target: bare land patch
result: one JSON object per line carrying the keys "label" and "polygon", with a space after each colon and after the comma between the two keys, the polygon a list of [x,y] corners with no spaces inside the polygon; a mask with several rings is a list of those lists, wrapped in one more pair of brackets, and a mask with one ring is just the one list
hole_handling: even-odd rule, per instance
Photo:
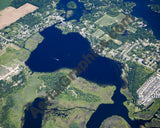
{"label": "bare land patch", "polygon": [[121,45],[123,43],[121,41],[116,39],[112,39],[108,34],[105,34],[104,36],[99,39],[107,41],[112,40],[113,40],[115,44],[116,43],[117,45]]}
{"label": "bare land patch", "polygon": [[22,6],[17,9],[12,7],[8,7],[1,11],[0,12],[0,30],[11,24],[15,22],[19,19],[23,17],[27,14],[33,12],[39,8],[31,4],[27,3],[26,4]]}
{"label": "bare land patch", "polygon": [[124,14],[120,14],[116,17],[112,17],[106,14],[105,15],[96,21],[95,23],[103,27],[104,26],[108,26],[113,24],[117,22],[118,23],[126,16]]}

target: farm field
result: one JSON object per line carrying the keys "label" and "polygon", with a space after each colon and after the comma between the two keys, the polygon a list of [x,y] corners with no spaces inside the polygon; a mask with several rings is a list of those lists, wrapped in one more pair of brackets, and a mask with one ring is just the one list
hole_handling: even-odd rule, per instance
{"label": "farm field", "polygon": [[98,38],[102,36],[104,33],[101,29],[98,29],[92,34]]}
{"label": "farm field", "polygon": [[26,4],[22,6],[17,9],[12,7],[8,7],[1,11],[0,12],[0,29],[2,29],[6,27],[15,22],[22,17],[23,17],[27,14],[33,12],[39,8],[31,4],[27,3]]}
{"label": "farm field", "polygon": [[117,22],[117,23],[120,22],[121,22],[121,20],[126,16],[124,14],[120,14],[116,17],[112,17],[106,14],[107,15],[105,15],[96,21],[95,23],[103,27],[104,26],[112,25],[113,24]]}
{"label": "farm field", "polygon": [[101,38],[102,41],[103,39],[107,41],[111,40],[110,39],[114,41],[117,45],[121,45],[122,43],[122,42],[116,39],[112,39],[108,34],[106,34],[102,37]]}

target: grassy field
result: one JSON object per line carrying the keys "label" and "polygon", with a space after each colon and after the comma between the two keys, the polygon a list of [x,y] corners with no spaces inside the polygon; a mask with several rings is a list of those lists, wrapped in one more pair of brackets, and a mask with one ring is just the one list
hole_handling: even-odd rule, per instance
{"label": "grassy field", "polygon": [[[81,78],[81,79],[73,81],[67,91],[67,93],[64,93],[60,95],[59,101],[63,103],[62,104],[68,105],[68,107],[74,107],[71,105],[75,104],[76,105],[80,105],[84,107],[86,107],[90,104],[93,103],[96,104],[92,107],[95,109],[98,107],[96,106],[100,104],[98,103],[113,103],[113,100],[112,102],[111,98],[114,92],[115,88],[114,86],[108,86],[104,88],[97,85],[93,83],[91,83]],[[83,97],[88,94],[89,96],[89,94],[92,95],[93,101],[92,100],[87,101],[80,97]],[[96,99],[100,99],[101,100],[96,100]],[[72,94],[72,99],[71,97]],[[94,100],[95,97],[95,102]],[[83,92],[80,92],[81,91]]]}
{"label": "grassy field", "polygon": [[153,127],[158,128],[160,127],[160,119],[153,118],[151,122],[146,123],[145,126],[147,128],[149,128]]}
{"label": "grassy field", "polygon": [[[6,118],[1,117],[2,115],[0,114],[0,121],[3,121],[3,124],[8,127],[16,128],[20,128],[21,120],[22,116],[24,113],[23,108],[28,102],[32,102],[38,95],[36,92],[36,90],[42,83],[37,79],[38,74],[34,74],[31,76],[26,76],[27,82],[24,86],[26,86],[25,87],[19,90],[18,89],[16,93],[9,93],[11,94],[6,96],[8,97],[0,98],[0,106],[1,104],[0,110],[1,112],[3,107],[7,105],[8,107],[7,99],[12,100],[13,102],[9,108],[5,110]],[[24,61],[29,57],[30,52],[24,49],[20,49],[14,45],[12,46],[8,46],[10,47],[6,48],[6,52],[0,56],[0,65],[4,65],[8,67],[12,67],[15,64],[19,64],[24,65]],[[3,71],[4,71],[2,68],[0,69]],[[10,97],[12,98],[9,98]]]}
{"label": "grassy field", "polygon": [[128,80],[129,91],[131,92],[133,97],[137,100],[138,98],[137,92],[136,92],[144,83],[152,74],[153,76],[154,71],[137,63],[133,62],[129,62],[128,65],[130,68],[130,70],[129,70],[127,78]]}
{"label": "grassy field", "polygon": [[[100,103],[114,103],[111,99],[115,89],[115,86],[113,86],[101,87],[94,83],[91,83],[81,78],[79,78],[71,83],[67,91],[65,91],[59,95],[56,99],[59,102],[48,107],[48,109],[57,107],[59,110],[63,110],[76,107],[80,107],[81,108],[76,108],[71,110],[62,112],[63,113],[67,114],[67,117],[58,116],[54,111],[51,115],[45,114],[44,120],[45,119],[46,119],[43,124],[45,124],[43,128],[48,128],[52,127],[56,128],[61,127],[73,128],[77,125],[79,126],[80,124],[85,126],[90,117],[93,113]],[[7,118],[4,121],[6,125],[9,124],[8,128],[9,127],[16,128],[20,128],[21,123],[21,119],[24,115],[25,104],[26,105],[32,102],[37,97],[45,95],[45,90],[43,89],[38,89],[43,86],[44,82],[40,79],[39,79],[42,74],[38,73],[35,73],[31,75],[26,75],[26,76],[27,81],[25,87],[19,90],[15,93],[12,93],[8,96],[10,96],[13,103],[8,109],[5,113],[7,114]],[[0,106],[1,104],[0,110],[7,104],[7,100],[8,99],[4,98],[0,99]],[[63,72],[61,71],[67,72],[71,70],[64,70],[64,69],[57,72]],[[28,68],[24,71],[28,72]],[[0,118],[2,118],[1,115],[0,113]]]}
{"label": "grassy field", "polygon": [[39,93],[40,94],[36,93],[36,91],[39,87],[42,84],[40,80],[38,80],[38,74],[33,74],[32,76],[27,79],[27,85],[24,86],[26,87],[20,90],[14,94],[11,94],[11,96],[14,102],[14,106],[13,106],[9,109],[8,114],[9,115],[7,119],[10,123],[11,124],[17,128],[18,128],[22,127],[20,126],[21,122],[21,119],[24,113],[24,108],[25,110],[24,105],[26,105],[28,103],[33,101],[36,97],[41,96],[43,92]]}
{"label": "grassy field", "polygon": [[[122,19],[125,18],[125,15],[121,13],[122,14],[120,14],[116,17],[112,17],[108,15],[105,15],[96,21],[95,23],[102,27],[104,26],[108,26],[114,24],[114,23],[121,24]],[[134,28],[130,26],[129,27],[128,25],[127,30],[133,33],[135,33],[137,29]]]}
{"label": "grassy field", "polygon": [[[75,109],[69,110],[70,111],[65,111],[65,114],[68,116],[63,118],[63,117],[55,115],[55,111],[53,114],[46,114],[45,116],[46,120],[43,121],[44,128],[48,128],[52,126],[54,126],[54,128],[64,127],[71,128],[78,128],[80,126],[85,127],[86,124],[90,117],[98,106],[99,104],[103,103],[107,103],[112,104],[113,102],[111,99],[115,89],[115,86],[113,86],[101,87],[94,83],[89,82],[81,78],[79,78],[75,80],[68,86],[68,89],[59,95],[55,100],[57,100],[57,104],[55,104],[49,108],[57,108],[61,110],[67,110],[65,109],[75,108]],[[76,108],[74,107],[82,107],[80,108]],[[74,127],[77,125],[78,127]]]}
{"label": "grassy field", "polygon": [[114,41],[117,45],[121,45],[122,43],[122,42],[116,39],[112,39],[108,34],[105,34],[104,36],[100,38],[101,40],[105,39],[103,40],[109,41],[110,39]]}
{"label": "grassy field", "polygon": [[10,6],[10,5],[12,1],[13,0],[0,0],[0,10],[2,10],[7,7]]}
{"label": "grassy field", "polygon": [[113,24],[117,22],[118,23],[122,22],[120,21],[126,16],[123,14],[121,14],[116,17],[112,17],[108,15],[105,15],[96,21],[95,23],[103,27],[104,26],[112,25]]}
{"label": "grassy field", "polygon": [[37,48],[38,44],[42,42],[43,38],[39,33],[37,33],[34,35],[26,41],[25,48],[30,49],[28,50],[32,51]]}
{"label": "grassy field", "polygon": [[13,49],[15,48],[9,47],[6,49],[6,53],[4,53],[4,54],[0,56],[0,65],[13,64],[13,61],[17,59],[18,60],[22,62],[24,62],[26,59],[27,58],[29,57],[29,52],[23,49],[17,50]]}
{"label": "grassy field", "polygon": [[156,99],[152,105],[146,110],[136,113],[135,114],[135,118],[137,119],[150,120],[158,110],[160,107],[160,99]]}
{"label": "grassy field", "polygon": [[54,121],[53,120],[49,120],[49,122],[48,120],[44,127],[45,128],[58,128],[54,125]]}
{"label": "grassy field", "polygon": [[106,119],[102,124],[100,128],[130,128],[129,124],[121,117],[117,116],[113,116],[111,117]]}
{"label": "grassy field", "polygon": [[98,38],[101,37],[104,33],[102,30],[98,29],[92,34]]}
{"label": "grassy field", "polygon": [[0,65],[0,76],[2,76],[8,73],[10,71],[4,67]]}

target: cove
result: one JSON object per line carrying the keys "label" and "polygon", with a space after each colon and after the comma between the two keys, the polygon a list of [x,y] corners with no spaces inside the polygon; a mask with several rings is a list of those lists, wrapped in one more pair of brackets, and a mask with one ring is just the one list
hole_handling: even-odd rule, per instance
{"label": "cove", "polygon": [[[159,13],[152,11],[150,7],[148,7],[148,5],[153,4],[154,0],[153,2],[149,0],[124,0],[124,2],[132,2],[136,3],[136,5],[133,9],[133,12],[131,14],[136,17],[141,18],[143,18],[146,22],[147,20],[147,28],[151,28],[153,30],[153,34],[155,35],[157,39],[160,39],[160,13]],[[156,3],[159,4],[160,4],[160,2]]]}
{"label": "cove", "polygon": [[31,105],[30,105],[26,108],[24,112],[25,114],[25,116],[23,120],[24,120],[22,123],[23,127],[22,125],[22,128],[41,128],[42,120],[44,114],[42,113],[40,113],[36,114],[36,119],[34,116],[33,111],[31,111],[32,106],[33,107],[38,110],[41,110],[43,112],[45,111],[40,109],[38,105],[40,101],[41,102],[45,102],[45,100],[41,98],[36,98]]}

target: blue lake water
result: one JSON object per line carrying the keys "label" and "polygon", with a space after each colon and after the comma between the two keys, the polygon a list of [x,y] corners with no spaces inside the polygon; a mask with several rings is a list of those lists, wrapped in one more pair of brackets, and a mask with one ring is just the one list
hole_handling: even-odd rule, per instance
{"label": "blue lake water", "polygon": [[[24,112],[25,114],[23,128],[41,128],[42,120],[43,116],[43,112],[45,112],[39,108],[38,105],[39,102],[45,102],[45,100],[40,98],[36,98],[31,105],[27,107],[27,108]],[[39,113],[34,112],[36,113],[34,114],[33,108],[31,112],[31,107],[34,107],[34,109],[42,111],[42,113],[39,112]],[[33,116],[36,115],[36,117]]]}
{"label": "blue lake water", "polygon": [[[90,43],[87,39],[83,38],[80,34],[76,33],[70,33],[66,35],[63,35],[61,30],[54,27],[56,26],[51,26],[40,33],[44,38],[43,42],[38,45],[37,49],[32,52],[29,58],[26,62],[26,65],[34,72],[53,72],[59,69],[64,68],[74,69],[84,58],[82,56],[92,53],[88,50],[91,48]],[[97,55],[90,65],[89,63],[87,67],[80,75],[80,76],[90,81],[97,83],[101,86],[108,85],[106,84],[114,85],[117,87],[112,98],[115,104],[103,104],[99,105],[98,109],[93,114],[87,124],[87,128],[98,128],[105,119],[113,115],[118,115],[122,117],[130,124],[132,128],[138,128],[140,124],[144,124],[145,121],[138,120],[132,121],[128,116],[128,111],[123,103],[127,99],[120,92],[120,88],[124,85],[124,81],[120,77],[122,72],[123,64],[113,60]],[[158,31],[159,25],[159,15],[152,12],[153,16],[152,16],[146,11],[149,10],[145,5],[143,0],[141,2],[134,0],[138,3],[131,15],[144,18],[148,23],[148,27],[151,27],[157,37],[159,37],[160,29]],[[62,3],[66,5],[68,2],[68,0],[64,2],[61,0],[59,6],[63,8]],[[82,14],[80,11],[80,15],[70,18],[72,19],[76,18],[78,20]],[[78,6],[77,0],[75,1]],[[155,20],[157,16],[157,22]],[[66,6],[63,7],[66,9]],[[143,11],[139,9],[143,9]],[[138,10],[135,9],[138,8]]]}
{"label": "blue lake water", "polygon": [[[58,29],[53,26],[46,29],[42,32],[40,33],[44,38],[43,42],[42,43],[38,45],[37,49],[31,53],[30,58],[26,61],[26,65],[34,72],[53,72],[59,69],[64,68],[74,69],[80,62],[86,60],[81,56],[85,55],[86,56],[91,53],[89,49],[91,49],[89,41],[81,36],[80,34],[76,33],[70,33],[66,35],[63,35],[61,30]],[[90,58],[89,58],[92,63],[87,65],[89,66],[87,67],[84,72],[81,68],[82,73],[78,76],[80,76],[90,81],[95,82],[101,84],[109,84],[113,85],[122,86],[123,82],[121,78],[120,77],[121,73],[121,69],[123,66],[122,64],[113,60],[97,55],[99,57],[95,57],[95,61]]]}
{"label": "blue lake water", "polygon": [[[72,0],[73,1],[74,1],[77,7],[76,9],[70,9],[67,7],[67,3],[71,1],[71,0],[64,0],[60,0],[58,4],[57,5],[57,9],[63,10],[61,9],[65,10],[66,14],[65,15],[66,22],[67,21],[75,19],[78,21],[80,20],[80,18],[83,14],[88,12],[85,8],[83,3],[78,1],[79,0]],[[67,18],[67,11],[69,11],[72,10],[73,11],[73,15],[72,16]]]}
{"label": "blue lake water", "polygon": [[[125,0],[123,1],[127,1],[136,3],[136,5],[133,9],[133,12],[131,14],[136,17],[141,18],[143,18],[143,20],[147,21],[147,28],[151,28],[153,31],[153,32],[157,39],[160,39],[160,13],[155,12],[150,9],[151,8],[147,6],[154,3],[149,0]],[[159,4],[160,6],[160,1],[158,2],[159,1],[155,2],[153,2]]]}
{"label": "blue lake water", "polygon": [[[51,26],[40,33],[44,38],[43,42],[42,43],[38,45],[37,49],[32,52],[29,59],[26,61],[26,65],[34,72],[53,72],[59,69],[64,68],[74,69],[84,58],[81,56],[90,54],[92,53],[88,50],[91,48],[89,43],[87,39],[83,38],[80,34],[76,33],[70,33],[66,35],[63,35],[61,30],[60,30],[54,27],[56,26]],[[100,126],[104,119],[113,115],[118,115],[123,117],[131,126],[135,126],[135,128],[139,126],[139,122],[138,121],[134,122],[129,119],[128,115],[128,111],[124,105],[123,106],[123,102],[127,100],[126,99],[120,92],[120,88],[124,85],[124,81],[120,77],[122,72],[121,69],[123,68],[123,64],[120,63],[111,59],[100,56],[95,53],[98,57],[95,57],[95,60],[90,59],[93,63],[89,64],[85,71],[82,72],[79,76],[84,78],[87,80],[97,83],[101,86],[104,86],[110,84],[110,85],[114,85],[117,87],[112,98],[114,102],[114,104],[101,104],[97,110],[91,117],[88,123],[87,124],[87,128],[97,128]]]}

